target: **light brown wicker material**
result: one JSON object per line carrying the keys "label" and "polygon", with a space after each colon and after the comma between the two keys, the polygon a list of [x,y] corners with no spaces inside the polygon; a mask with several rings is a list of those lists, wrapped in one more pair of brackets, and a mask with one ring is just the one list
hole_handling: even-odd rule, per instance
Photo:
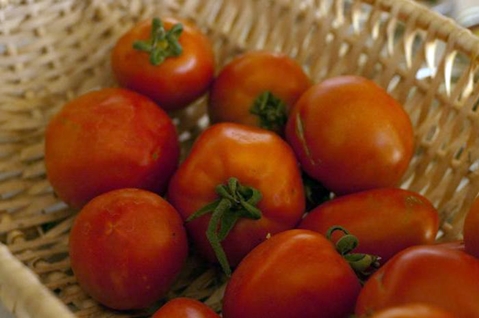
{"label": "light brown wicker material", "polygon": [[[409,0],[276,0],[149,0],[113,1],[91,0],[48,0],[16,1],[2,0],[0,4],[0,197],[0,233],[4,246],[0,246],[0,296],[11,311],[20,317],[103,317],[121,315],[97,306],[76,284],[69,267],[67,242],[69,229],[76,214],[56,199],[45,176],[43,157],[43,133],[48,120],[67,101],[91,89],[114,85],[109,67],[109,52],[115,40],[138,20],[155,16],[175,15],[195,21],[213,41],[219,66],[236,54],[251,49],[278,50],[289,54],[302,64],[315,81],[341,74],[360,74],[375,80],[402,103],[412,118],[416,132],[417,152],[404,179],[403,187],[425,194],[440,210],[444,240],[460,237],[464,214],[479,190],[479,118],[477,109],[479,97],[479,40],[450,21]],[[194,257],[170,295],[180,294],[203,299],[217,309],[224,285],[213,270],[207,269],[193,277],[191,270],[202,266]],[[182,112],[173,114],[180,130],[185,154],[193,138],[207,125],[203,100]]]}

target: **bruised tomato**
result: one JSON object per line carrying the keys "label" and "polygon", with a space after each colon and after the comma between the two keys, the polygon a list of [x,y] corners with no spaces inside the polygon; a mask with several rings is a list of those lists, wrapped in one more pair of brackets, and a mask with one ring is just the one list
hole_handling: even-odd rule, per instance
{"label": "bruised tomato", "polygon": [[215,60],[211,44],[208,39],[198,27],[186,21],[182,21],[171,17],[161,19],[144,20],[136,25],[118,40],[111,53],[111,62],[113,73],[120,85],[138,92],[151,98],[161,107],[168,111],[180,109],[185,107],[206,93],[214,77]]}
{"label": "bruised tomato", "polygon": [[293,229],[275,235],[255,248],[243,259],[227,284],[223,300],[223,318],[262,318],[266,317],[285,318],[297,317],[306,318],[341,318],[346,317],[353,312],[355,302],[361,287],[358,279],[349,265],[335,249],[331,242],[322,235],[313,231],[298,229]]}
{"label": "bruised tomato", "polygon": [[305,206],[304,190],[302,185],[301,172],[293,152],[289,145],[275,133],[261,128],[233,123],[219,123],[209,127],[197,138],[189,154],[172,177],[166,197],[180,213],[186,222],[186,227],[199,252],[209,260],[215,263],[219,260],[224,270],[228,273],[230,265],[234,266],[254,247],[265,240],[269,235],[295,227],[299,222],[304,212]]}
{"label": "bruised tomato", "polygon": [[416,302],[432,305],[454,314],[456,318],[477,317],[479,310],[479,262],[476,258],[460,250],[441,245],[423,245],[410,247],[398,253],[372,275],[364,285],[356,303],[356,315],[360,316],[393,306]]}
{"label": "bruised tomato", "polygon": [[249,51],[233,59],[224,66],[214,81],[209,94],[208,113],[212,123],[227,121],[260,127],[282,133],[291,108],[304,91],[311,86],[311,81],[302,68],[295,60],[284,54],[266,51]]}
{"label": "bruised tomato", "polygon": [[48,179],[58,196],[72,207],[79,208],[97,195],[115,189],[130,187],[140,188],[161,194],[166,192],[167,183],[178,165],[180,149],[175,126],[167,114],[148,98],[131,91],[119,88],[106,88],[87,93],[67,103],[51,120],[46,128],[45,139],[45,165]]}
{"label": "bruised tomato", "polygon": [[464,243],[464,247],[467,252],[479,259],[479,198],[476,198],[466,216],[464,223],[463,233]]}
{"label": "bruised tomato", "polygon": [[184,297],[178,297],[180,298],[175,298],[169,301],[161,307],[155,312],[151,318],[220,318],[220,316],[209,307],[205,304],[195,299]]}
{"label": "bruised tomato", "polygon": [[403,305],[395,306],[383,309],[369,315],[362,316],[359,318],[456,318],[453,314],[445,311],[435,306],[419,303],[409,303]]}
{"label": "bruised tomato", "polygon": [[[424,244],[432,244],[435,240],[439,226],[438,212],[428,199],[415,192],[397,188],[382,188],[378,189],[367,190],[335,198],[320,205],[314,209],[301,221],[299,228],[310,229],[325,235],[332,226],[341,226],[358,238],[359,242],[355,252],[375,255],[380,257],[380,262],[384,263],[396,253],[410,246]],[[341,233],[337,232],[331,236],[335,243],[339,238]]]}
{"label": "bruised tomato", "polygon": [[186,259],[188,251],[187,237],[181,218],[175,209],[161,197],[149,191],[137,189],[120,189],[105,193],[93,199],[80,211],[71,229],[69,242],[71,266],[79,285],[94,299],[108,307],[121,310],[146,308],[164,296],[178,275]]}
{"label": "bruised tomato", "polygon": [[294,106],[290,114],[286,128],[286,138],[295,151],[303,168],[308,175],[320,182],[329,190],[339,195],[375,188],[397,186],[406,170],[412,157],[414,149],[414,133],[410,119],[402,106],[382,88],[369,79],[357,76],[338,76],[315,84],[304,93]]}

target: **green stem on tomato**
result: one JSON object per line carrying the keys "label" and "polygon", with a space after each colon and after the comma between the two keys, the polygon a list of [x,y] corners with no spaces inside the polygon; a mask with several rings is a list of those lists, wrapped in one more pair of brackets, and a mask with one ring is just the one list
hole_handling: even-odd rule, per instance
{"label": "green stem on tomato", "polygon": [[332,236],[334,232],[339,231],[343,233],[343,234],[335,244],[336,249],[343,257],[354,271],[362,283],[379,267],[379,256],[361,253],[353,253],[354,249],[359,245],[359,241],[357,237],[351,234],[348,230],[341,226],[332,226],[327,230],[326,237],[332,242]]}
{"label": "green stem on tomato", "polygon": [[137,50],[146,52],[150,54],[150,63],[155,66],[164,62],[166,58],[180,56],[183,50],[179,42],[179,38],[183,30],[183,25],[179,23],[173,25],[170,30],[166,31],[161,20],[158,18],[153,18],[150,38],[145,41],[135,41],[133,44],[133,48]]}
{"label": "green stem on tomato", "polygon": [[255,206],[262,198],[261,192],[252,187],[241,185],[237,178],[230,178],[226,184],[221,184],[216,187],[216,192],[220,198],[206,205],[189,216],[186,221],[189,222],[197,218],[211,212],[211,216],[206,233],[207,238],[211,245],[220,265],[227,276],[231,276],[231,268],[224,250],[221,243],[227,236],[236,223],[241,218],[247,218],[256,220],[262,218],[262,212]]}
{"label": "green stem on tomato", "polygon": [[281,132],[287,121],[288,116],[286,104],[279,98],[274,95],[269,91],[266,91],[259,95],[255,100],[249,111],[250,113],[258,116],[259,120],[259,126],[265,129],[272,130],[272,131]]}

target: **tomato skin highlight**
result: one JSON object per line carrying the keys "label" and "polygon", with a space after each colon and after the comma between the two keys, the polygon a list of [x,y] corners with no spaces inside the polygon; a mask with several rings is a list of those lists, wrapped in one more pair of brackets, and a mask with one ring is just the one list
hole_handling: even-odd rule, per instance
{"label": "tomato skin highlight", "polygon": [[458,318],[476,317],[479,312],[479,283],[479,261],[472,256],[460,250],[440,245],[422,245],[408,248],[398,253],[374,273],[364,285],[357,301],[355,313],[359,316],[393,306],[401,305],[413,302],[418,302],[435,306],[452,313]]}
{"label": "tomato skin highlight", "polygon": [[[209,127],[198,137],[189,154],[179,167],[171,179],[167,195],[168,199],[185,220],[195,212],[218,198],[215,189],[218,185],[223,184],[231,177],[235,177],[244,185],[256,188],[263,194],[257,206],[263,212],[260,220],[239,219],[222,244],[231,266],[235,265],[254,247],[265,240],[267,236],[297,226],[304,212],[305,206],[304,192],[299,166],[292,150],[286,142],[273,132],[255,127],[232,123],[219,123]],[[199,252],[209,261],[218,262],[205,233],[212,216],[208,214],[186,223],[186,227]]]}
{"label": "tomato skin highlight", "polygon": [[321,234],[307,230],[293,229],[273,235],[270,239],[257,246],[253,251],[246,256],[234,272],[226,288],[223,300],[223,318],[266,317],[287,318],[291,317],[312,318],[326,318],[345,317],[353,312],[356,299],[361,287],[358,279],[348,264],[336,251],[332,244]]}
{"label": "tomato skin highlight", "polygon": [[323,184],[326,188],[339,195],[380,187],[394,187],[398,185],[408,166],[414,152],[414,131],[409,117],[401,105],[383,89],[372,81],[362,77],[350,75],[331,78],[314,85],[305,92],[293,107],[286,126],[286,138],[295,151],[302,166],[306,173]]}
{"label": "tomato skin highlight", "polygon": [[[398,188],[379,188],[337,197],[318,206],[304,217],[298,227],[313,230],[325,235],[332,226],[342,226],[359,239],[359,244],[355,252],[375,255],[380,257],[380,264],[385,262],[398,252],[413,245],[430,244],[434,243],[439,227],[439,219],[438,212],[428,199],[415,192]],[[332,238],[335,243],[341,235],[333,235]]]}
{"label": "tomato skin highlight", "polygon": [[161,107],[167,111],[172,111],[184,108],[206,93],[214,77],[215,59],[213,50],[208,38],[194,24],[171,17],[162,18],[165,29],[169,30],[174,25],[180,22],[183,26],[183,31],[178,40],[183,49],[181,55],[167,58],[159,65],[151,65],[149,58],[149,54],[133,48],[133,42],[147,40],[150,36],[152,21],[148,20],[141,21],[119,39],[112,50],[111,61],[113,74],[121,86],[131,89],[149,97]]}
{"label": "tomato skin highlight", "polygon": [[464,243],[464,247],[466,252],[478,258],[479,258],[479,198],[476,198],[466,216],[464,223],[463,231]]}
{"label": "tomato skin highlight", "polygon": [[95,196],[111,190],[129,187],[140,188],[161,194],[165,193],[168,181],[178,165],[180,150],[176,129],[170,117],[151,100],[135,92],[120,88],[107,88],[87,93],[65,104],[61,110],[48,123],[45,134],[45,162],[47,177],[58,196],[73,208],[80,208]]}
{"label": "tomato skin highlight", "polygon": [[71,267],[80,286],[94,299],[108,307],[120,310],[145,308],[157,301],[166,293],[179,273],[187,257],[188,247],[186,232],[177,211],[165,200],[152,192],[138,189],[119,189],[100,195],[88,203],[79,213],[71,229],[69,240]]}
{"label": "tomato skin highlight", "polygon": [[408,303],[408,304],[386,308],[378,311],[370,315],[366,315],[359,318],[456,318],[453,314],[445,311],[437,307],[425,304],[419,303]]}
{"label": "tomato skin highlight", "polygon": [[[284,102],[286,118],[294,104],[299,98],[311,85],[311,81],[301,67],[295,60],[284,54],[266,51],[249,51],[234,58],[223,67],[211,86],[208,107],[208,114],[212,123],[225,122],[233,122],[255,126],[262,126],[259,117],[251,112],[251,108],[257,98],[264,92],[269,92]],[[273,130],[283,133],[284,125]]]}
{"label": "tomato skin highlight", "polygon": [[155,312],[151,318],[219,318],[221,317],[205,304],[195,299],[184,297],[179,297],[173,299],[169,301],[161,307]]}

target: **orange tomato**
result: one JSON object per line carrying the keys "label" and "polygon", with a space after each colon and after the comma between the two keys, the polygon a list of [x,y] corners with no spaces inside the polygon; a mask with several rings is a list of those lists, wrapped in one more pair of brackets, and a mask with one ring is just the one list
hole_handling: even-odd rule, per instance
{"label": "orange tomato", "polygon": [[466,216],[464,223],[463,233],[464,243],[464,247],[467,252],[479,259],[479,198],[476,198]]}

